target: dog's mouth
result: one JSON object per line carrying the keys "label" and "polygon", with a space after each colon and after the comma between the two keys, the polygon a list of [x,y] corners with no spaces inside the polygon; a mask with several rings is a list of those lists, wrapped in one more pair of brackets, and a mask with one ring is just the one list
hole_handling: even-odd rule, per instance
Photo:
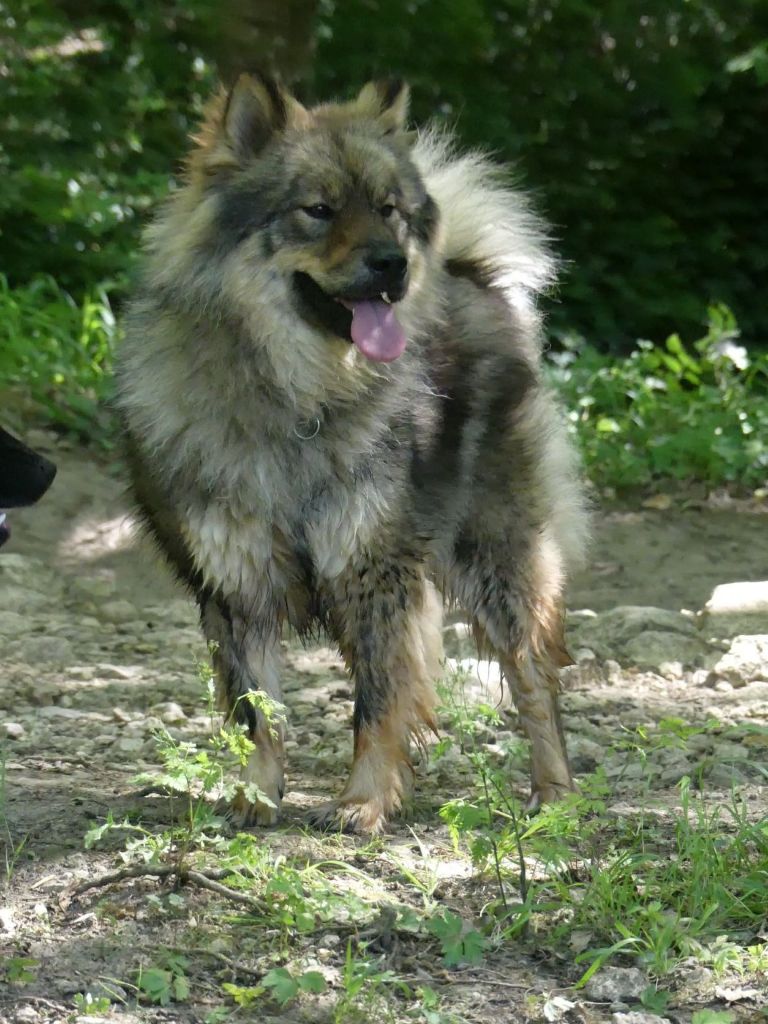
{"label": "dog's mouth", "polygon": [[351,342],[369,359],[376,362],[392,362],[403,353],[406,343],[405,333],[396,316],[394,304],[405,296],[404,290],[398,295],[382,292],[372,295],[344,295],[332,296],[323,290],[311,276],[298,271],[294,276],[295,285],[302,307],[302,312],[307,320]]}

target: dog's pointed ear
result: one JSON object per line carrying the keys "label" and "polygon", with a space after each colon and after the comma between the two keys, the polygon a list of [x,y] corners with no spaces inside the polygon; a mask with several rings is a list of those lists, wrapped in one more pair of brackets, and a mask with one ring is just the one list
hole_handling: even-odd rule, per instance
{"label": "dog's pointed ear", "polygon": [[378,120],[387,132],[399,131],[404,128],[408,117],[410,93],[408,85],[400,79],[388,79],[369,82],[363,87],[355,101],[355,106],[362,115]]}
{"label": "dog's pointed ear", "polygon": [[229,92],[222,90],[208,106],[200,131],[194,138],[199,148],[190,161],[193,166],[201,166],[207,175],[241,166],[259,153],[275,134],[292,127],[305,127],[309,122],[310,116],[305,108],[274,79],[262,74],[241,74]]}

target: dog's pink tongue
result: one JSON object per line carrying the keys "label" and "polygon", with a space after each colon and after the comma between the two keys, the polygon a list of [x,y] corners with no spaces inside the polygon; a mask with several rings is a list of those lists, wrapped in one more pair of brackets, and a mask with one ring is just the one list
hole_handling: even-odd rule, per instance
{"label": "dog's pink tongue", "polygon": [[403,330],[395,315],[392,306],[383,301],[358,301],[350,304],[353,315],[351,330],[352,340],[359,350],[370,360],[378,362],[389,362],[398,358],[404,350],[406,343],[406,338]]}

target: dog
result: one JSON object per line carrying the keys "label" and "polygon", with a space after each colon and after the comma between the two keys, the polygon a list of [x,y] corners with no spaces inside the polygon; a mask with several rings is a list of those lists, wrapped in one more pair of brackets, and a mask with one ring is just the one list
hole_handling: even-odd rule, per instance
{"label": "dog", "polygon": [[7,517],[7,512],[12,509],[33,505],[44,495],[53,482],[57,469],[53,463],[30,448],[8,432],[0,428],[0,547],[10,538],[10,528]]}
{"label": "dog", "polygon": [[436,730],[434,681],[441,675],[441,597],[467,610],[480,648],[499,660],[532,748],[531,807],[573,789],[558,710],[558,668],[569,661],[564,645],[562,595],[567,568],[583,554],[588,520],[578,466],[556,402],[541,376],[541,324],[534,298],[552,279],[554,265],[541,225],[524,196],[504,183],[504,172],[478,153],[458,154],[450,137],[430,128],[415,134],[407,128],[408,88],[400,82],[369,82],[352,101],[307,108],[272,78],[246,74],[211,100],[187,163],[184,181],[148,230],[142,283],[129,309],[117,369],[117,398],[136,501],[144,523],[199,603],[203,632],[212,646],[222,708],[245,727],[253,746],[232,811],[240,826],[274,823],[284,791],[283,723],[271,723],[255,693],[281,701],[281,632],[286,625],[303,635],[320,625],[340,648],[354,684],[354,761],[343,792],[313,813],[315,824],[375,834],[400,807],[412,775],[410,748]]}

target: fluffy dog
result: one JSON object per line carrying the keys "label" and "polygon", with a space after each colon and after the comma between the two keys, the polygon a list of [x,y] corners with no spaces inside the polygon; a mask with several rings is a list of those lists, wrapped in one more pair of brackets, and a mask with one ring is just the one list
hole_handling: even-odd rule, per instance
{"label": "fluffy dog", "polygon": [[527,202],[480,154],[457,155],[450,138],[434,131],[406,131],[408,91],[401,83],[368,83],[352,102],[306,108],[272,79],[244,75],[212,101],[188,162],[186,178],[149,230],[143,282],[130,311],[118,371],[118,406],[124,422],[136,499],[151,532],[199,602],[204,635],[214,643],[222,706],[245,725],[254,745],[243,783],[234,811],[242,825],[275,821],[284,788],[283,727],[270,728],[253,691],[281,700],[281,629],[287,625],[304,634],[320,623],[339,646],[354,683],[354,760],[344,791],[314,815],[322,823],[365,832],[379,831],[400,805],[410,774],[409,745],[435,729],[434,682],[441,668],[439,591],[470,614],[479,645],[500,661],[532,747],[532,805],[572,789],[557,706],[558,668],[568,661],[563,642],[561,598],[567,562],[581,553],[587,531],[582,489],[556,404],[542,380],[536,294],[552,277],[553,263]]}

